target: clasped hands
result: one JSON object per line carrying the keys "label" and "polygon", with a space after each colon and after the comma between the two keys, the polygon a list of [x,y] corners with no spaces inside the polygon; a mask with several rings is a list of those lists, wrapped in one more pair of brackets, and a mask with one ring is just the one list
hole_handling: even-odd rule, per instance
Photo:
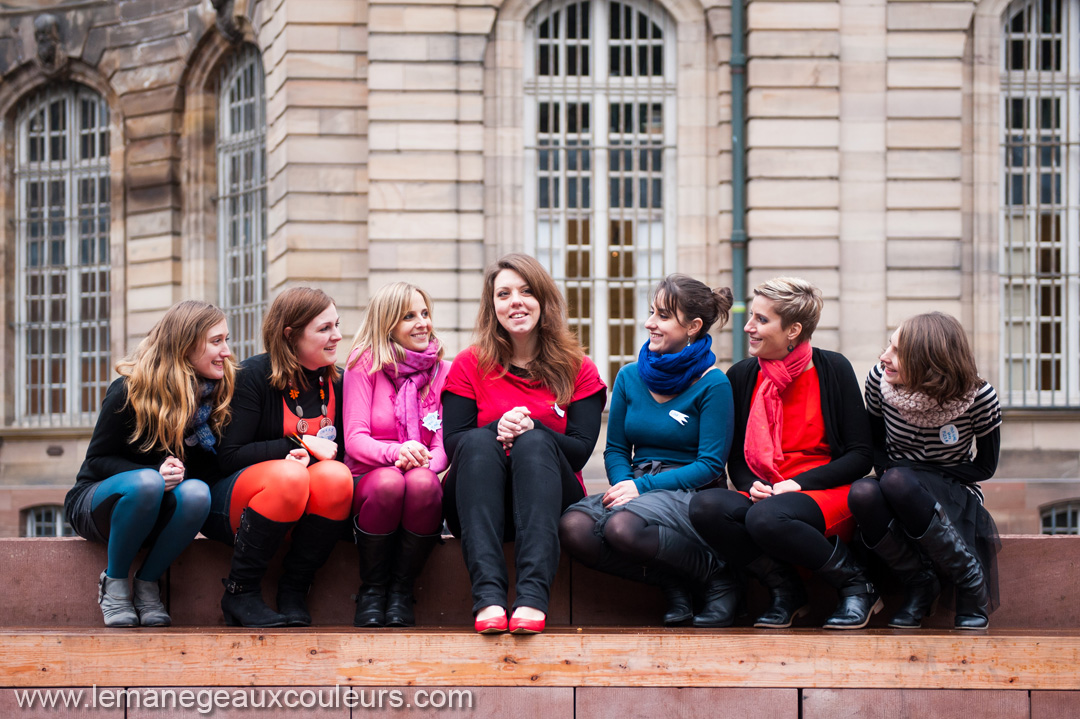
{"label": "clasped hands", "polygon": [[497,426],[497,440],[501,442],[505,450],[509,450],[515,439],[525,432],[534,428],[530,410],[523,406],[518,406],[507,411],[500,419]]}
{"label": "clasped hands", "polygon": [[755,503],[774,495],[782,494],[788,492],[797,492],[802,490],[801,486],[793,480],[788,479],[771,485],[761,481],[755,481],[749,491],[751,500]]}
{"label": "clasped hands", "polygon": [[292,460],[301,462],[305,466],[309,465],[312,454],[315,459],[320,461],[333,459],[337,457],[338,446],[335,441],[314,435],[304,435],[300,438],[304,446],[290,451],[286,458]]}

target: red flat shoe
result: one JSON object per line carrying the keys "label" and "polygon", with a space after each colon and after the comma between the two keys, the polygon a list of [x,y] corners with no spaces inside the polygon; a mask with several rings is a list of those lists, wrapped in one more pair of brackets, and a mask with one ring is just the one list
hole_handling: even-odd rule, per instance
{"label": "red flat shoe", "polygon": [[528,635],[541,633],[545,629],[546,618],[538,619],[532,619],[518,618],[514,617],[509,619],[509,629],[510,633],[520,635]]}
{"label": "red flat shoe", "polygon": [[506,615],[504,614],[492,618],[483,620],[477,619],[474,622],[474,627],[476,632],[482,634],[495,634],[507,632],[508,627],[508,620]]}

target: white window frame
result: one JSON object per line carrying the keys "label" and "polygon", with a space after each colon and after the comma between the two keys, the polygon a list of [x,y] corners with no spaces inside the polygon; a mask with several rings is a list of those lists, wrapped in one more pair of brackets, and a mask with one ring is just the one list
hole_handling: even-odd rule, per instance
{"label": "white window frame", "polygon": [[[50,86],[24,101],[16,116],[15,189],[16,212],[15,271],[15,424],[21,426],[92,426],[111,379],[110,316],[110,234],[111,210],[109,109],[102,95],[76,83]],[[37,255],[30,248],[33,221],[29,218],[31,186],[41,183],[46,195],[52,182],[61,182],[63,201],[53,207],[62,208],[60,231],[50,236],[64,241],[56,254],[49,240],[49,220],[42,220],[43,245],[37,250],[49,256],[48,263],[43,260],[40,286],[29,261]],[[64,124],[58,136],[67,156],[53,160],[48,121],[50,109],[57,102],[64,102]],[[32,159],[30,121],[42,109],[47,117],[41,156]],[[80,204],[80,181],[92,182],[94,202]],[[40,297],[45,314],[32,318],[29,305]],[[83,140],[92,148],[91,157],[79,159]],[[29,367],[39,357],[45,363],[39,376]],[[93,110],[88,124],[82,123],[84,103]],[[54,409],[53,392],[63,392],[63,401]],[[48,379],[54,368],[63,376],[58,383]],[[40,331],[39,351],[34,351],[32,336]],[[29,394],[40,390],[42,397],[32,404]],[[41,205],[44,219],[50,206],[46,197]],[[51,288],[52,279],[64,278],[60,288]],[[63,337],[63,346],[54,349],[54,340]],[[82,279],[91,288],[84,292]],[[82,239],[91,243],[83,248]]]}
{"label": "white window frame", "polygon": [[[74,536],[74,531],[66,519],[63,505],[40,505],[24,509],[24,536],[29,538],[38,537],[61,537]],[[52,531],[47,534],[38,534],[38,525],[51,525]]]}
{"label": "white window frame", "polygon": [[219,292],[220,302],[229,319],[231,348],[239,360],[262,352],[261,323],[267,303],[266,131],[265,78],[261,56],[256,46],[246,45],[226,62],[221,72],[218,112],[218,139],[217,143]]}
{"label": "white window frame", "polygon": [[[566,33],[559,33],[559,74],[543,76],[537,72],[540,24],[558,10],[563,29],[569,0],[558,0],[535,7],[526,22],[525,42],[523,123],[525,143],[524,179],[525,249],[544,264],[568,297],[578,288],[588,288],[592,305],[574,325],[589,325],[587,349],[608,382],[613,381],[618,367],[636,360],[637,349],[645,340],[644,324],[651,289],[676,266],[677,191],[676,144],[678,126],[676,113],[677,97],[675,77],[677,73],[676,30],[674,19],[656,2],[618,2],[633,9],[636,28],[637,13],[643,13],[661,29],[663,40],[663,76],[609,76],[610,16],[613,0],[590,1],[589,76],[566,76]],[[662,152],[661,207],[611,208],[609,194],[611,141],[609,107],[610,103],[661,104],[663,116],[662,140],[656,148]],[[575,174],[567,171],[567,149],[564,143],[560,150],[558,205],[554,208],[538,208],[539,178],[539,104],[559,102],[560,134],[565,139],[568,103],[590,103],[591,113],[588,140],[592,162],[586,173],[592,183],[589,210],[571,209],[567,205],[568,178]],[[608,265],[611,255],[624,247],[610,242],[610,222],[621,219],[636,223],[634,277],[609,279]],[[566,234],[569,220],[586,216],[589,229],[589,271],[587,277],[566,277]],[[633,287],[634,306],[632,317],[610,318],[609,289]],[[630,353],[613,355],[608,336],[610,326],[633,327],[635,345]],[[548,232],[540,231],[545,217],[553,217]],[[653,176],[635,172],[631,181],[637,186],[638,178]]]}
{"label": "white window frame", "polygon": [[[1076,177],[1080,169],[1080,0],[1061,0],[1062,33],[1043,33],[1038,19],[1023,33],[1012,32],[1011,19],[1031,6],[1035,15],[1046,0],[1025,0],[1012,4],[1003,16],[1001,39],[1002,44],[1000,126],[1001,207],[1000,214],[1001,320],[1001,380],[999,390],[1005,406],[1036,408],[1080,407],[1080,178]],[[1060,203],[1051,193],[1049,204],[1042,195],[1040,159],[1047,149],[1061,158],[1056,173],[1061,179]],[[1037,109],[1042,100],[1060,101],[1060,121],[1057,133],[1041,128]],[[1061,70],[1039,69],[1040,53],[1044,43],[1058,40],[1061,54]],[[1045,216],[1055,218],[1061,227],[1056,243],[1040,242],[1040,224]],[[1014,100],[1022,100],[1027,119],[1023,129],[1010,128],[1010,106]],[[1010,69],[1010,49],[1018,42],[1025,42],[1024,69]],[[1061,301],[1058,313],[1046,316],[1040,311],[1045,297]],[[1061,379],[1057,387],[1039,386],[1044,368]],[[1015,203],[1013,177],[1025,177],[1021,190],[1023,203]],[[1055,133],[1057,142],[1048,146],[1045,139]],[[1022,135],[1022,147],[1008,142]]]}

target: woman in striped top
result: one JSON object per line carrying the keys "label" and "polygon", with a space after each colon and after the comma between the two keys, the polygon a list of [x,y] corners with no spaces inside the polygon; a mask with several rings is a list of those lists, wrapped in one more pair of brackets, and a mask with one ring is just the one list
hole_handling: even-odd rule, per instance
{"label": "woman in striped top", "polygon": [[848,503],[858,522],[866,544],[887,562],[906,587],[905,603],[889,623],[892,627],[917,628],[930,612],[940,592],[939,573],[956,586],[955,628],[974,629],[987,627],[994,579],[994,558],[998,544],[994,522],[983,506],[978,482],[993,477],[999,455],[1001,412],[995,389],[978,376],[974,357],[960,322],[948,315],[935,312],[909,318],[897,329],[866,381],[864,392],[874,438],[876,478],[865,478],[853,484]]}

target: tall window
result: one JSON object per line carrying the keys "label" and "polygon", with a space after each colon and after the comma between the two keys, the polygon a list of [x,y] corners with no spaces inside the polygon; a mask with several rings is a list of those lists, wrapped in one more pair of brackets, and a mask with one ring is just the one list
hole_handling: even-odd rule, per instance
{"label": "tall window", "polygon": [[17,111],[15,171],[16,211],[16,276],[15,408],[16,422],[23,425],[72,425],[93,423],[110,379],[110,229],[109,110],[102,97],[88,88],[75,85],[53,86],[27,99]]}
{"label": "tall window", "polygon": [[232,349],[241,360],[260,351],[260,327],[267,296],[266,261],[266,118],[264,94],[265,82],[261,58],[257,49],[249,44],[231,58],[222,69],[219,104],[218,160],[219,270],[219,296],[229,319]]}
{"label": "tall window", "polygon": [[1003,399],[1012,406],[1080,406],[1080,174],[1080,31],[1080,2],[1076,0],[1025,0],[1011,6],[1005,17],[1002,80],[1002,141],[1003,195],[1001,225],[1003,282]]}
{"label": "tall window", "polygon": [[647,314],[649,289],[669,271],[674,217],[675,59],[673,23],[659,5],[597,0],[544,2],[531,15],[525,87],[527,245],[566,291],[572,325],[609,382],[623,365],[634,360],[645,335],[642,324]]}

